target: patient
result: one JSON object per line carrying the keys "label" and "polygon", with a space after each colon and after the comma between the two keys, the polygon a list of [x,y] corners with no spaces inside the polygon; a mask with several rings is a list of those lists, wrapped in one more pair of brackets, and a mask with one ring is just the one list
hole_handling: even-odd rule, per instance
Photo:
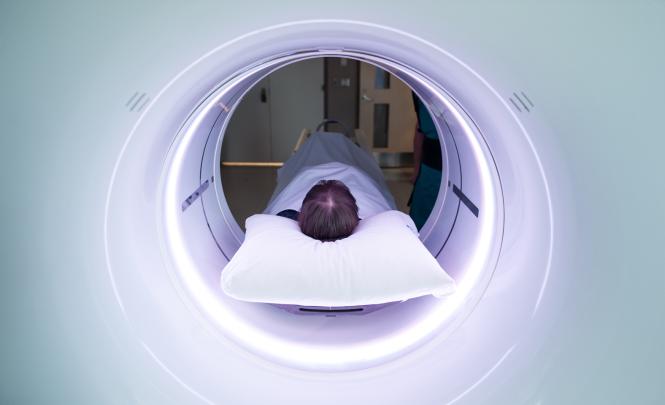
{"label": "patient", "polygon": [[430,294],[440,296],[452,293],[455,284],[419,239],[415,225],[409,216],[396,210],[396,205],[377,162],[371,153],[342,134],[330,132],[316,132],[290,157],[278,171],[275,191],[263,213],[249,217],[246,223],[247,234],[240,248],[222,271],[221,282],[223,291],[230,297],[244,301],[276,304],[292,313],[347,312],[364,314],[388,304]]}
{"label": "patient", "polygon": [[351,235],[361,219],[368,218],[382,212],[396,209],[396,205],[379,166],[371,153],[356,144],[343,134],[330,132],[316,132],[290,157],[278,171],[276,188],[264,212],[266,214],[277,215],[297,221],[302,232],[309,237],[325,242],[343,239]]}
{"label": "patient", "polygon": [[309,190],[303,201],[300,212],[289,209],[279,212],[277,215],[297,220],[303,233],[315,239],[323,241],[333,241],[345,238],[351,235],[358,223],[358,207],[355,199],[346,185],[338,180],[321,180]]}

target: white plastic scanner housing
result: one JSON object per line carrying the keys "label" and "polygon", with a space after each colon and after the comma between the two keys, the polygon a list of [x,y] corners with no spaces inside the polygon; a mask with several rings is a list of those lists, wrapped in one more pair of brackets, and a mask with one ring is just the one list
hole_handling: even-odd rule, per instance
{"label": "white plastic scanner housing", "polygon": [[[208,351],[222,350],[228,340],[253,356],[291,368],[322,371],[360,370],[388,363],[426,344],[456,352],[455,357],[478,349],[483,358],[457,373],[461,380],[484,371],[509,352],[522,327],[531,321],[547,285],[552,241],[552,211],[546,178],[529,136],[511,108],[486,81],[465,64],[438,47],[403,32],[369,24],[338,21],[317,21],[282,25],[252,33],[225,44],[203,56],[174,78],[151,102],[130,135],[118,159],[108,197],[106,216],[106,243],[109,269],[117,297],[127,317],[152,353],[167,367],[195,367],[197,355],[176,354],[163,342],[165,330],[187,351],[204,353],[185,331],[204,325],[220,337],[220,348],[204,348]],[[415,299],[358,317],[298,317],[269,305],[236,301],[224,295],[219,286],[221,270],[243,241],[243,234],[226,204],[224,185],[220,181],[220,149],[228,121],[244,94],[262,78],[289,63],[328,56],[351,58],[377,65],[406,82],[428,106],[441,138],[444,174],[435,208],[421,232],[421,240],[458,284],[456,294],[442,299],[427,297]],[[506,327],[489,342],[471,338],[458,348],[442,343],[465,321],[466,333],[474,334],[499,323]]]}

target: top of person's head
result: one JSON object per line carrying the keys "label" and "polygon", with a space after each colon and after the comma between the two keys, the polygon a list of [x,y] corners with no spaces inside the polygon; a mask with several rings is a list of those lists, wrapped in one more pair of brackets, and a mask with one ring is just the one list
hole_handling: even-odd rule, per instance
{"label": "top of person's head", "polygon": [[333,241],[350,236],[358,223],[358,208],[355,199],[345,184],[338,180],[321,180],[309,190],[304,199],[298,218],[299,225],[303,233],[315,239],[323,241]]}

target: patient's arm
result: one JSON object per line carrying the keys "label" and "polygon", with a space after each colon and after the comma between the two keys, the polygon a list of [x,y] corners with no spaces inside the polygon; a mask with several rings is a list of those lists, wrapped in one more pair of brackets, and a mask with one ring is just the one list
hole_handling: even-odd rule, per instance
{"label": "patient's arm", "polygon": [[291,209],[285,209],[287,210],[283,210],[275,215],[280,216],[288,218],[296,221],[298,220],[299,212],[295,210]]}

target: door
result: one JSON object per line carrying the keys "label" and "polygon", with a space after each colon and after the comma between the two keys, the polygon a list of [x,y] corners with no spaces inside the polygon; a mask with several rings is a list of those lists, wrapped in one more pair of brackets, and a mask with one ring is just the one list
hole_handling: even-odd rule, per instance
{"label": "door", "polygon": [[358,128],[358,99],[359,61],[346,58],[326,58],[324,66],[325,86],[325,100],[324,104],[325,118],[338,121],[342,124],[332,123],[326,124],[326,131],[341,132],[349,131],[349,135],[353,134],[353,129]]}
{"label": "door", "polygon": [[416,118],[410,88],[399,79],[382,69],[373,65],[365,63],[360,63],[359,120],[359,127],[369,141],[374,151],[381,152],[413,152],[413,136],[416,125]]}

